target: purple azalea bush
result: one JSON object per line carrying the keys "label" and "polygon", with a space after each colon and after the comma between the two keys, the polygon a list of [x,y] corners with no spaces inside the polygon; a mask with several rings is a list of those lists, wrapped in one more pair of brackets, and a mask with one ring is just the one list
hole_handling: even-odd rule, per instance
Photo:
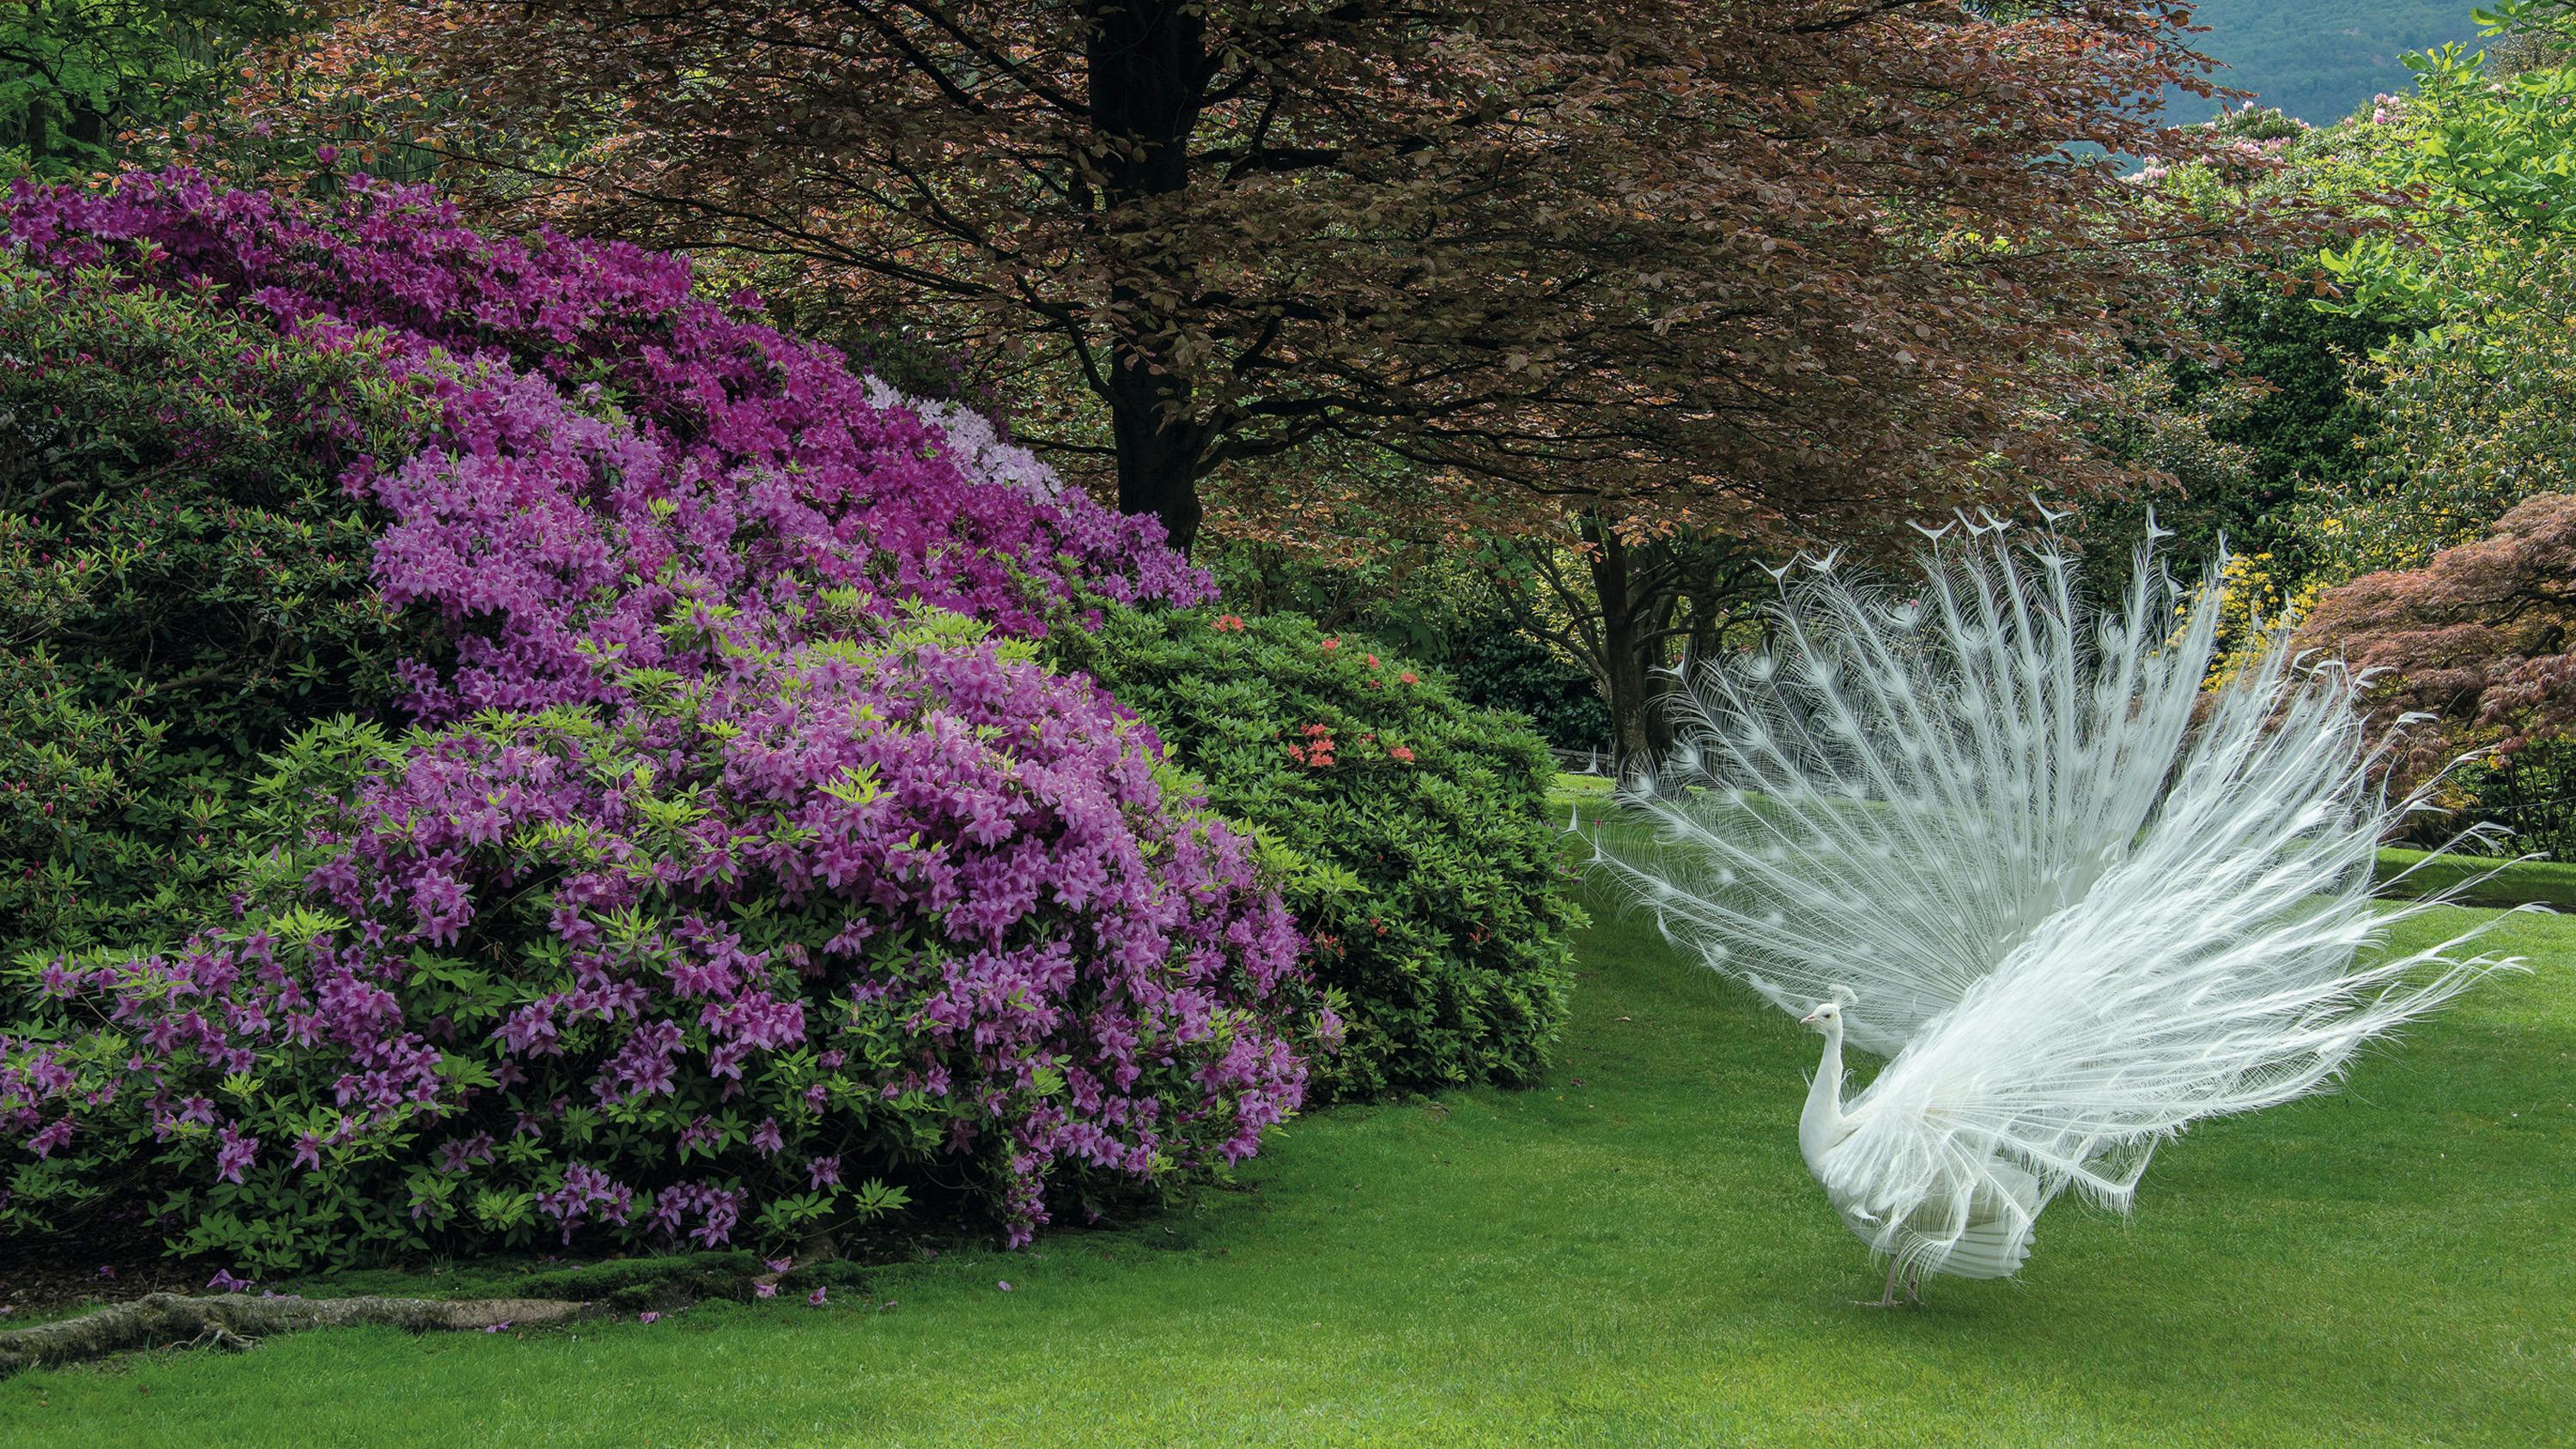
{"label": "purple azalea bush", "polygon": [[179,1249],[275,1268],[451,1244],[791,1243],[927,1197],[981,1204],[1016,1244],[1058,1212],[1238,1161],[1303,1098],[1308,1053],[1332,1048],[1340,1028],[1299,965],[1305,945],[1242,838],[1164,767],[1156,736],[1086,681],[1049,674],[1027,641],[1082,599],[1191,604],[1210,591],[1148,521],[1117,517],[986,435],[964,443],[822,350],[763,326],[754,299],[698,296],[685,260],[612,243],[479,236],[424,192],[360,182],[333,208],[231,190],[180,172],[127,176],[103,191],[17,186],[0,216],[25,261],[212,296],[290,337],[367,356],[431,403],[415,450],[357,460],[342,483],[378,523],[372,573],[383,604],[435,642],[398,666],[409,726],[339,719],[299,736],[261,786],[268,846],[242,863],[235,918],[165,953],[88,952],[20,969],[29,1004],[0,1033],[0,1139],[11,1147],[0,1228],[42,1232],[140,1192]]}

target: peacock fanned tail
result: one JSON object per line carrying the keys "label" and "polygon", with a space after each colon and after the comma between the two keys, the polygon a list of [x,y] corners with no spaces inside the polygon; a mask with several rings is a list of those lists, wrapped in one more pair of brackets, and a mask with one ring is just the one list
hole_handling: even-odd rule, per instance
{"label": "peacock fanned tail", "polygon": [[1658,828],[1655,849],[1596,853],[1596,861],[1708,964],[1797,1015],[1843,992],[1850,1041],[1892,1060],[1844,1114],[1851,1130],[1817,1166],[1831,1201],[1872,1248],[1938,1271],[1998,1255],[2017,1267],[2037,1212],[2067,1187],[2124,1210],[2156,1144],[2199,1119],[2271,1106],[2331,1085],[2359,1049],[2514,961],[2466,952],[2474,932],[2413,954],[2378,955],[2391,925],[2445,903],[2447,893],[2396,904],[2372,900],[2375,848],[2425,797],[2393,798],[2377,786],[2354,675],[2337,661],[2295,656],[2285,626],[2268,630],[2226,684],[2207,692],[2220,612],[2215,582],[2181,590],[2145,548],[2119,607],[2087,610],[2073,563],[2050,538],[2018,546],[1997,526],[1973,526],[1927,550],[1902,586],[1808,570],[1774,606],[1769,647],[1703,670],[1680,693],[1676,748],[1621,796]]}

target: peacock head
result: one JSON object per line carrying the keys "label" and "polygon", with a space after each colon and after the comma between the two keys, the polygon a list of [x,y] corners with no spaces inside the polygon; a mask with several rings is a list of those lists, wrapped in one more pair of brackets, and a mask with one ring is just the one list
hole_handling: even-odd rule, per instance
{"label": "peacock head", "polygon": [[1839,1029],[1844,1010],[1856,1002],[1856,995],[1848,987],[1834,986],[1832,999],[1815,1006],[1811,1012],[1800,1020],[1800,1024],[1811,1027],[1820,1033],[1829,1034]]}

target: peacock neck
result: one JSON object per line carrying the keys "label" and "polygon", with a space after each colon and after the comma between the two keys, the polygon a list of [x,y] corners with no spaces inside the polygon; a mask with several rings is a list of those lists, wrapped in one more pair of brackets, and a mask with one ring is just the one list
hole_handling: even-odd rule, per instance
{"label": "peacock neck", "polygon": [[1844,1075],[1841,1023],[1827,1022],[1822,1060],[1814,1077],[1800,1121],[1799,1136],[1801,1152],[1812,1170],[1820,1170],[1821,1156],[1849,1133],[1840,1100]]}

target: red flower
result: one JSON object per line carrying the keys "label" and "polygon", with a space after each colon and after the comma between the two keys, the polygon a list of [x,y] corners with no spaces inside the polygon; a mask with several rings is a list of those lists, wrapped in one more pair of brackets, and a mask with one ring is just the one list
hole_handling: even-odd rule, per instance
{"label": "red flower", "polygon": [[1419,678],[1413,671],[1404,671],[1399,676],[1400,682],[1407,685],[1419,684]]}
{"label": "red flower", "polygon": [[1400,762],[1409,764],[1413,762],[1416,754],[1407,747],[1399,745],[1390,748],[1387,754]]}
{"label": "red flower", "polygon": [[1322,641],[1321,647],[1327,652],[1339,649],[1339,638],[1327,638]]}

